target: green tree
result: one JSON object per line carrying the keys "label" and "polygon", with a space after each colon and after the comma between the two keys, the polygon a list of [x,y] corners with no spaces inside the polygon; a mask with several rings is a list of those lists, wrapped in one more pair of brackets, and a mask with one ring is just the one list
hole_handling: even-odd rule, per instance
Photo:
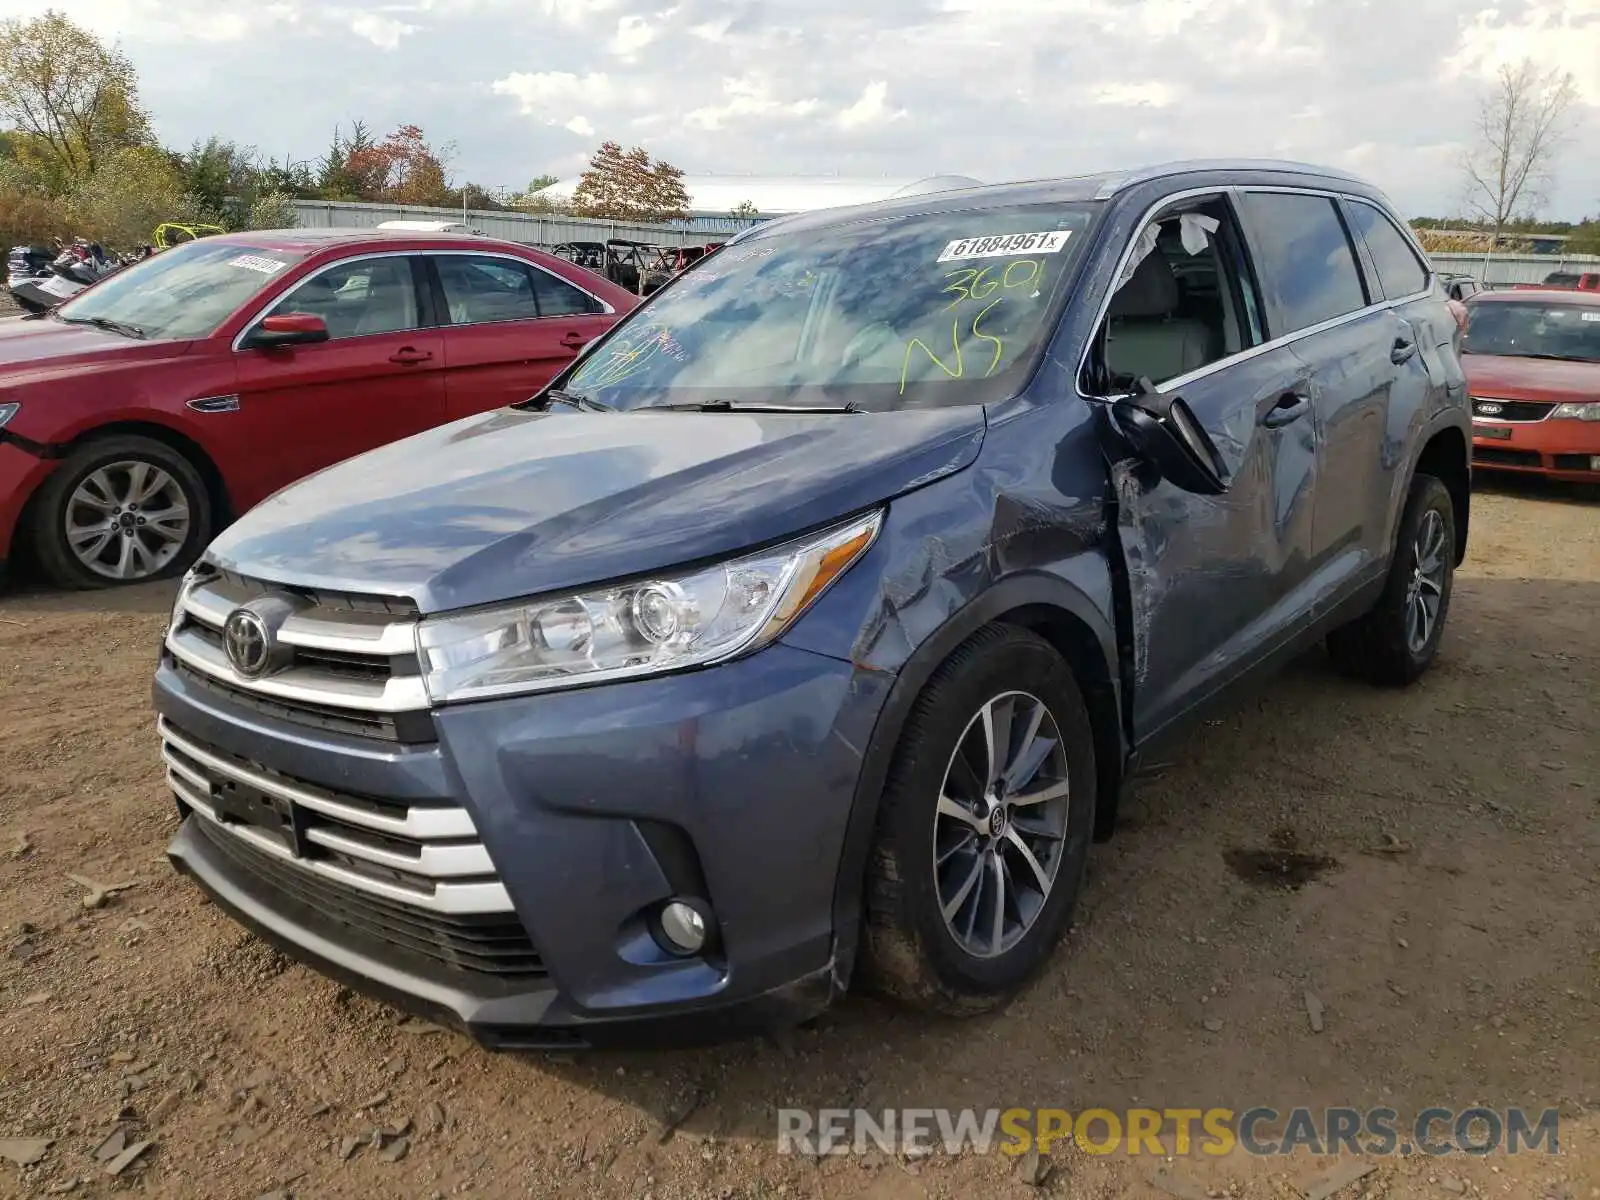
{"label": "green tree", "polygon": [[603,142],[582,175],[574,194],[573,210],[580,216],[659,223],[684,217],[687,213],[689,196],[682,182],[684,172],[669,163],[653,159],[642,146],[625,152],[617,141]]}
{"label": "green tree", "polygon": [[339,127],[335,127],[330,147],[317,164],[316,192],[320,198],[333,201],[355,201],[363,199],[363,189],[367,181],[357,176],[350,168],[350,160],[373,148],[376,144],[365,124],[358,120],[353,122],[350,134],[347,138]]}
{"label": "green tree", "polygon": [[746,199],[733,208],[730,213],[732,217],[744,219],[751,219],[759,216],[759,211],[753,202]]}
{"label": "green tree", "polygon": [[122,148],[105,157],[95,171],[68,194],[66,207],[79,233],[121,250],[149,242],[156,226],[163,222],[210,223],[216,219],[197,198],[185,194],[182,176],[167,154],[155,148],[142,146]]}
{"label": "green tree", "polygon": [[136,72],[130,60],[58,11],[52,10],[29,21],[13,19],[0,23],[0,117],[21,135],[15,142],[16,158],[38,170],[51,191],[64,191],[89,178],[104,161],[124,149],[150,143],[149,116],[139,102]]}
{"label": "green tree", "polygon": [[182,175],[184,190],[209,211],[224,217],[247,213],[257,194],[260,184],[259,155],[254,147],[245,147],[213,135],[203,143],[197,141],[186,154],[177,156],[177,165]]}
{"label": "green tree", "polygon": [[253,230],[294,228],[298,222],[293,195],[280,191],[261,193],[248,212],[247,227]]}
{"label": "green tree", "polygon": [[471,210],[498,211],[506,209],[508,205],[482,185],[469,182],[462,187],[450,190],[444,203],[455,210],[465,207]]}

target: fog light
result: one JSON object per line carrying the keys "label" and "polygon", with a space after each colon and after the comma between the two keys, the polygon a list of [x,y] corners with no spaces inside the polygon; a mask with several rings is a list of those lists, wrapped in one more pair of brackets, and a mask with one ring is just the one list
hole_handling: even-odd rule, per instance
{"label": "fog light", "polygon": [[672,948],[684,954],[695,954],[704,948],[707,938],[707,923],[705,917],[691,904],[677,900],[666,903],[659,917],[662,935]]}

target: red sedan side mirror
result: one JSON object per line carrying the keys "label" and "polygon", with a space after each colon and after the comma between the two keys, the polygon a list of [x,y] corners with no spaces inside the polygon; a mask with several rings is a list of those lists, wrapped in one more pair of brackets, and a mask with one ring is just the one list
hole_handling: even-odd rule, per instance
{"label": "red sedan side mirror", "polygon": [[272,349],[329,341],[329,332],[323,317],[296,312],[265,317],[243,343],[246,348]]}

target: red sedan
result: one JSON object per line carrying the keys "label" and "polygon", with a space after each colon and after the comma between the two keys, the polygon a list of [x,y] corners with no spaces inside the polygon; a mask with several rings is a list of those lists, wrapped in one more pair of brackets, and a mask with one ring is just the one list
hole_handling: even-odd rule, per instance
{"label": "red sedan", "polygon": [[1600,482],[1600,293],[1550,289],[1480,293],[1471,299],[1462,360],[1472,398],[1474,467],[1531,473],[1566,482]]}
{"label": "red sedan", "polygon": [[529,398],[639,298],[564,260],[517,244],[461,235],[298,229],[210,237],[181,245],[107,279],[45,316],[0,319],[0,568],[23,541],[51,581],[65,587],[94,587],[169,576],[182,572],[226,522],[296,479],[372,448],[461,417]]}

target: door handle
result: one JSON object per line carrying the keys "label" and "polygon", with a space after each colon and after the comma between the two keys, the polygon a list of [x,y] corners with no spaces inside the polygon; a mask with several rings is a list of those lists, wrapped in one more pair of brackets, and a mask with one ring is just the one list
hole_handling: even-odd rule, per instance
{"label": "door handle", "polygon": [[430,361],[433,357],[433,353],[420,351],[410,347],[404,347],[389,357],[389,362],[405,365],[412,365]]}
{"label": "door handle", "polygon": [[578,349],[585,345],[589,339],[580,333],[574,332],[569,332],[560,339],[560,343],[563,347],[574,350]]}
{"label": "door handle", "polygon": [[1279,428],[1287,425],[1300,418],[1310,409],[1311,403],[1309,397],[1296,393],[1285,393],[1276,404],[1263,415],[1260,423],[1267,428]]}
{"label": "door handle", "polygon": [[1417,348],[1415,342],[1402,337],[1395,340],[1391,352],[1391,361],[1397,365],[1406,362],[1415,354]]}

